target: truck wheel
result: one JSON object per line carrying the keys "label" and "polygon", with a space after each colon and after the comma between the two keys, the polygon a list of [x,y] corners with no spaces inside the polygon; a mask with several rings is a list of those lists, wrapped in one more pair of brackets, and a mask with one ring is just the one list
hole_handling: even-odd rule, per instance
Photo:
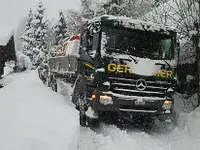
{"label": "truck wheel", "polygon": [[[86,84],[84,79],[78,79],[80,80],[76,83],[72,96],[72,101],[75,105],[78,110],[79,110],[79,106],[80,104],[79,103],[83,101],[80,99],[83,99],[83,93],[87,92],[86,91]],[[86,99],[85,102],[86,104]]]}
{"label": "truck wheel", "polygon": [[94,127],[98,127],[99,125],[99,119],[97,118],[92,118],[86,115],[86,112],[88,108],[87,106],[79,106],[79,120],[80,126],[85,127],[92,127],[90,128]]}
{"label": "truck wheel", "polygon": [[53,78],[52,83],[52,85],[51,86],[53,91],[57,92],[57,84],[56,79]]}
{"label": "truck wheel", "polygon": [[49,76],[47,76],[47,83],[46,81],[47,87],[49,87],[51,86],[51,80]]}
{"label": "truck wheel", "polygon": [[87,106],[85,100],[86,96],[85,98],[85,94],[84,92],[80,92],[78,96],[77,105],[79,106],[77,106],[79,110],[79,122],[81,126],[85,127],[90,126],[90,119],[86,114]]}
{"label": "truck wheel", "polygon": [[89,118],[88,116],[84,115],[80,115],[79,122],[80,122],[80,126],[85,127],[92,127],[90,128],[94,127],[98,127],[99,125],[99,119],[97,119]]}
{"label": "truck wheel", "polygon": [[98,126],[99,120],[97,119],[91,118],[86,115],[86,110],[87,112],[89,105],[88,107],[87,97],[87,93],[86,84],[84,78],[82,78],[77,84],[74,90],[73,96],[73,100],[72,98],[74,104],[75,104],[79,111],[79,122],[81,126],[86,127],[94,127]]}
{"label": "truck wheel", "polygon": [[154,119],[150,117],[144,117],[142,125],[145,129],[152,129],[153,126],[155,122],[155,119]]}

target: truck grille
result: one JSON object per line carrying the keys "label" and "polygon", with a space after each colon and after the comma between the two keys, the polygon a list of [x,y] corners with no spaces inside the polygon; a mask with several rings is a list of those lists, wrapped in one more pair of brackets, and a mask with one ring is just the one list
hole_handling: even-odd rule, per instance
{"label": "truck grille", "polygon": [[[111,86],[110,87],[112,92],[119,94],[131,96],[151,97],[155,97],[164,98],[166,94],[166,90],[170,87],[172,86],[172,82],[154,77],[143,77],[139,76],[127,77],[109,76],[108,79],[110,83]],[[143,90],[138,90],[138,88],[136,86],[138,80],[139,80],[141,79],[146,82],[146,88]]]}

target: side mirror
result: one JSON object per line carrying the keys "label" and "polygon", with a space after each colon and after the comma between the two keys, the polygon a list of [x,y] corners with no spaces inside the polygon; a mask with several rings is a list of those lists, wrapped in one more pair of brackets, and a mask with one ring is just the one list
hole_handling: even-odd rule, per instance
{"label": "side mirror", "polygon": [[107,39],[107,43],[106,47],[115,48],[115,36],[111,36]]}
{"label": "side mirror", "polygon": [[76,58],[77,61],[82,61],[81,57],[79,56],[81,55],[77,55]]}

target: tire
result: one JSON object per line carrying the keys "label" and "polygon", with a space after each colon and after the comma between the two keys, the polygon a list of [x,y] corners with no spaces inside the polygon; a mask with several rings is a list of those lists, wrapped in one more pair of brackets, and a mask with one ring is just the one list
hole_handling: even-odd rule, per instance
{"label": "tire", "polygon": [[99,119],[97,119],[89,118],[89,117],[85,115],[81,115],[80,114],[79,119],[80,126],[84,127],[88,127],[93,128],[99,127]]}
{"label": "tire", "polygon": [[144,117],[143,121],[142,126],[143,127],[146,129],[152,129],[153,126],[155,122],[155,119],[152,118],[147,116],[148,117]]}
{"label": "tire", "polygon": [[119,116],[118,112],[103,112],[99,115],[101,119],[101,120],[107,124],[114,125],[112,124],[117,124],[119,121]]}
{"label": "tire", "polygon": [[87,101],[87,89],[86,82],[84,78],[81,78],[77,83],[75,87],[74,92],[72,97],[72,101],[75,105],[76,107],[79,111],[79,122],[80,126],[85,127],[94,127],[98,126],[99,122],[99,120],[97,119],[91,118],[86,115],[86,111],[88,110],[89,105]]}
{"label": "tire", "polygon": [[51,87],[51,80],[50,76],[47,76],[47,83],[46,81],[47,87]]}
{"label": "tire", "polygon": [[51,86],[53,91],[57,92],[57,83],[55,78],[53,77]]}
{"label": "tire", "polygon": [[[74,91],[72,95],[72,101],[75,105],[78,110],[79,110],[79,104],[80,100],[83,96],[83,93],[87,94],[86,93],[86,80],[85,82],[84,78],[81,78],[80,80],[79,78],[75,86]],[[88,103],[86,101],[85,99],[85,103]]]}

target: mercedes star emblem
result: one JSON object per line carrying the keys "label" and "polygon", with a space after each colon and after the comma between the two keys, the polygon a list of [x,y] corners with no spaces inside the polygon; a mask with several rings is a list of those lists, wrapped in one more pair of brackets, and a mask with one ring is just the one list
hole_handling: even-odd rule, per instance
{"label": "mercedes star emblem", "polygon": [[136,88],[137,90],[142,91],[146,89],[147,85],[146,81],[144,79],[140,79],[136,81]]}

